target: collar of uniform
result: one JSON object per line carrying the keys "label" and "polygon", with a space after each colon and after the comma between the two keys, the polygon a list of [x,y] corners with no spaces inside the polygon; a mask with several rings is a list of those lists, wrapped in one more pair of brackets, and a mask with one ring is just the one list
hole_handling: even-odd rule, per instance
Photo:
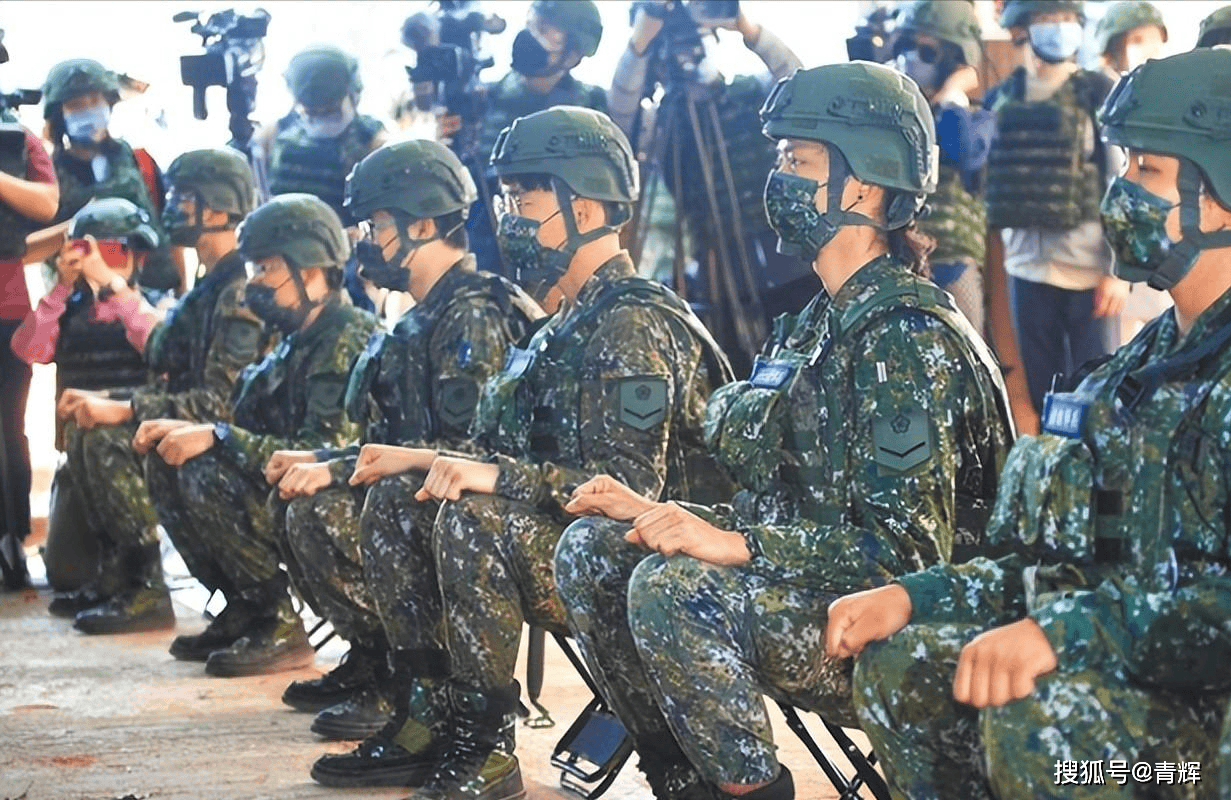
{"label": "collar of uniform", "polygon": [[842,333],[841,321],[848,310],[864,303],[875,294],[890,285],[895,285],[905,280],[913,280],[914,276],[907,267],[891,256],[887,254],[873,259],[850,276],[833,297],[827,309],[831,319],[831,333],[836,337]]}
{"label": "collar of uniform", "polygon": [[1226,321],[1228,308],[1231,304],[1231,290],[1228,290],[1199,315],[1186,335],[1181,336],[1173,307],[1166,311],[1155,340],[1154,348],[1157,353],[1166,354],[1177,351],[1191,342],[1198,342],[1210,335]]}
{"label": "collar of uniform", "polygon": [[628,252],[622,250],[599,267],[581,287],[573,307],[583,307],[593,300],[601,291],[604,287],[618,280],[636,275],[636,269]]}
{"label": "collar of uniform", "polygon": [[475,256],[468,253],[444,272],[428,292],[420,304],[424,309],[430,311],[439,306],[445,305],[448,301],[466,281],[469,274],[473,274],[477,269]]}
{"label": "collar of uniform", "polygon": [[350,306],[349,299],[342,290],[335,290],[325,297],[322,309],[313,322],[305,329],[298,331],[292,334],[298,341],[300,345],[306,346],[335,329],[333,322],[341,314],[343,306]]}

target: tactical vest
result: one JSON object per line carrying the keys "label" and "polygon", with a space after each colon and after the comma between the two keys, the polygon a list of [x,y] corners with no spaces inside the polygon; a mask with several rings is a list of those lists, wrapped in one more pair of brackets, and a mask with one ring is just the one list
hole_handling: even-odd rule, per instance
{"label": "tactical vest", "polygon": [[[771,357],[759,357],[750,378],[716,390],[707,407],[706,440],[716,457],[742,487],[760,495],[782,486],[797,505],[795,512],[823,524],[839,524],[853,503],[845,483],[835,478],[846,470],[847,426],[838,392],[821,383],[822,368],[834,344],[825,318],[828,296],[820,295],[796,318],[780,316],[765,351]],[[912,309],[932,316],[953,331],[982,393],[996,397],[1002,423],[1011,431],[1011,419],[1004,390],[992,376],[999,375],[999,368],[983,350],[970,344],[979,338],[948,296],[928,281],[914,280],[886,287],[844,311],[839,324],[844,340],[855,340],[891,312]],[[955,551],[981,540],[990,506],[996,492],[997,474],[981,465],[959,464],[956,485]],[[800,327],[812,320],[815,328]]]}
{"label": "tactical vest", "polygon": [[[393,444],[436,441],[443,436],[445,426],[442,420],[434,419],[432,391],[437,388],[429,379],[429,365],[425,357],[433,330],[449,309],[458,305],[471,306],[493,305],[499,308],[506,328],[506,342],[518,342],[526,333],[532,320],[542,314],[525,294],[503,278],[490,274],[471,271],[464,273],[465,281],[447,302],[430,312],[422,304],[412,307],[390,333],[375,331],[351,368],[345,397],[346,411],[351,420],[365,427],[365,442]],[[470,422],[469,413],[465,420],[453,420],[454,435],[464,434]]]}
{"label": "tactical vest", "polygon": [[[569,339],[589,339],[606,313],[622,306],[640,305],[660,308],[700,342],[712,385],[728,382],[733,377],[726,357],[706,329],[683,301],[656,282],[633,275],[608,284],[584,310],[556,326],[543,324],[530,336],[524,347],[511,349],[503,371],[487,382],[475,416],[474,430],[488,449],[533,456],[536,460],[557,460],[563,463],[581,463],[580,430],[565,424],[543,389],[554,383],[549,376],[563,374],[584,375],[584,348],[563,349]],[[682,441],[680,429],[673,429],[668,443],[666,485],[687,496],[693,482],[704,486],[708,481],[697,477],[719,470],[701,442]],[[729,493],[719,499],[717,490],[714,497],[679,496],[674,499],[714,502],[729,499]]]}
{"label": "tactical vest", "polygon": [[54,357],[57,368],[57,395],[65,388],[95,390],[139,387],[147,382],[147,369],[143,357],[127,339],[125,328],[120,321],[100,322],[93,319],[94,297],[88,288],[75,288],[59,321],[59,332]]}
{"label": "tactical vest", "polygon": [[91,200],[115,197],[126,199],[148,212],[152,224],[163,244],[148,256],[141,270],[141,282],[143,286],[163,290],[175,289],[180,281],[178,270],[172,260],[167,236],[161,225],[159,208],[153,201],[131,146],[123,140],[110,139],[103,143],[101,151],[108,161],[108,177],[104,181],[87,184],[81,181],[73,170],[68,169],[69,159],[80,161],[63,150],[57,149],[52,156],[60,188],[60,203],[54,222],[58,223],[69,219]]}
{"label": "tactical vest", "polygon": [[987,212],[982,199],[967,190],[963,184],[960,172],[952,167],[941,165],[936,190],[929,197],[927,203],[930,210],[927,216],[919,221],[921,230],[936,241],[936,247],[929,257],[934,264],[945,264],[969,260],[981,269],[986,255]]}
{"label": "tactical vest", "polygon": [[[35,223],[20,214],[6,203],[0,201],[0,260],[20,259],[26,252],[25,236],[37,227]],[[27,177],[28,160],[26,131],[20,124],[0,123],[0,170],[23,180]]]}
{"label": "tactical vest", "polygon": [[1098,208],[1103,193],[1102,148],[1096,131],[1093,158],[1086,157],[1086,127],[1094,124],[1092,115],[1106,94],[1105,78],[1097,73],[1077,72],[1046,101],[1025,102],[1025,69],[1019,67],[992,95],[990,108],[997,114],[997,134],[989,153],[986,196],[989,225],[994,228],[1069,230],[1086,221],[1098,219]]}
{"label": "tactical vest", "polygon": [[339,137],[327,139],[312,138],[307,134],[300,114],[292,113],[280,121],[277,135],[271,143],[267,173],[270,192],[275,195],[296,192],[314,195],[329,205],[345,221],[349,215],[342,207],[345,181],[351,170],[370,150],[373,139],[382,129],[381,122],[371,117],[359,114]]}

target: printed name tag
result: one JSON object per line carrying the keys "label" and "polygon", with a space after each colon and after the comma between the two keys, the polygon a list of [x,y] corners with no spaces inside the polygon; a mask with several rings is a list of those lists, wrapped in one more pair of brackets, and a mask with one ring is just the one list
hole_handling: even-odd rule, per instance
{"label": "printed name tag", "polygon": [[790,362],[775,360],[764,360],[758,357],[748,382],[753,386],[760,388],[778,389],[793,375],[794,367]]}
{"label": "printed name tag", "polygon": [[1045,398],[1043,418],[1041,425],[1043,432],[1069,438],[1081,438],[1090,401],[1071,393],[1048,393]]}

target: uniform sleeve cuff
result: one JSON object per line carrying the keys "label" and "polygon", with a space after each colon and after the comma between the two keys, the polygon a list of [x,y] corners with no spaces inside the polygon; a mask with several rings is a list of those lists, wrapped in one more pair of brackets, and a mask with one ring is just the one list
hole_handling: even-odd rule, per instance
{"label": "uniform sleeve cuff", "polygon": [[538,467],[503,455],[496,455],[495,462],[499,468],[495,491],[497,495],[518,501],[532,504],[536,502],[541,490],[542,480]]}
{"label": "uniform sleeve cuff", "polygon": [[946,621],[950,615],[945,612],[951,610],[953,605],[950,596],[953,586],[948,578],[935,569],[931,569],[898,577],[895,582],[905,588],[911,600],[911,624]]}

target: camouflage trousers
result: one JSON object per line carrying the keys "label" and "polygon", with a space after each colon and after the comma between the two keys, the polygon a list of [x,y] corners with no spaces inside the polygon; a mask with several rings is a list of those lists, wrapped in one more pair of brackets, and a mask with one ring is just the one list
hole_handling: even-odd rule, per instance
{"label": "camouflage trousers", "polygon": [[659,706],[628,623],[628,585],[635,568],[651,554],[646,549],[626,542],[623,537],[631,524],[602,517],[585,517],[571,524],[560,537],[555,556],[555,577],[557,590],[564,607],[569,628],[602,696],[637,742],[659,741],[671,732]]}
{"label": "camouflage trousers", "polygon": [[146,481],[160,520],[193,576],[209,589],[231,594],[266,583],[280,572],[280,556],[276,535],[267,505],[270,488],[261,476],[246,474],[227,459],[209,451],[176,468],[168,465],[152,450],[145,463]]}
{"label": "camouflage trousers", "polygon": [[445,646],[441,597],[432,545],[434,524],[440,508],[439,501],[417,502],[413,495],[422,485],[426,473],[419,470],[383,478],[370,486],[359,520],[363,580],[370,595],[372,607],[393,650],[442,650]]}
{"label": "camouflage trousers", "polygon": [[[970,798],[1039,798],[1124,798],[1217,798],[1216,749],[1228,698],[1225,694],[1183,695],[1134,685],[1124,673],[1090,669],[1069,673],[1053,673],[1038,679],[1033,696],[999,707],[980,711],[952,699],[952,684],[961,648],[984,629],[975,625],[912,625],[885,641],[872,644],[859,658],[854,677],[856,703],[864,731],[872,742],[895,798]],[[1140,761],[1152,766],[1162,762],[1200,762],[1205,774],[1199,783],[1135,781],[1131,768]],[[1110,768],[1112,761],[1124,761],[1130,771],[1122,785]]]}
{"label": "camouflage trousers", "polygon": [[524,503],[493,495],[470,494],[455,502],[443,502],[434,530],[437,573],[443,598],[448,645],[454,678],[467,685],[488,689],[506,689],[513,681],[523,621],[557,632],[567,632],[563,610],[556,592],[552,573],[554,549],[568,521]]}
{"label": "camouflage trousers", "polygon": [[749,784],[773,780],[779,772],[764,695],[819,713],[831,722],[851,727],[855,725],[850,686],[851,660],[834,660],[823,655],[828,604],[839,595],[790,583],[771,566],[719,567],[685,556],[666,558],[653,554],[635,568],[628,589],[629,625],[658,701],[679,744],[702,776],[714,784]]}
{"label": "camouflage trousers", "polygon": [[364,578],[360,551],[359,512],[363,505],[365,490],[344,485],[320,490],[311,496],[295,498],[287,504],[272,491],[269,500],[270,515],[292,584],[298,593],[318,615],[329,621],[339,636],[349,641],[371,641],[380,628]]}
{"label": "camouflage trousers", "polygon": [[66,426],[68,467],[72,474],[77,496],[89,527],[99,535],[104,551],[122,550],[158,544],[158,518],[143,476],[142,457],[133,450],[131,442],[137,428],[135,422],[83,430],[71,424]]}

